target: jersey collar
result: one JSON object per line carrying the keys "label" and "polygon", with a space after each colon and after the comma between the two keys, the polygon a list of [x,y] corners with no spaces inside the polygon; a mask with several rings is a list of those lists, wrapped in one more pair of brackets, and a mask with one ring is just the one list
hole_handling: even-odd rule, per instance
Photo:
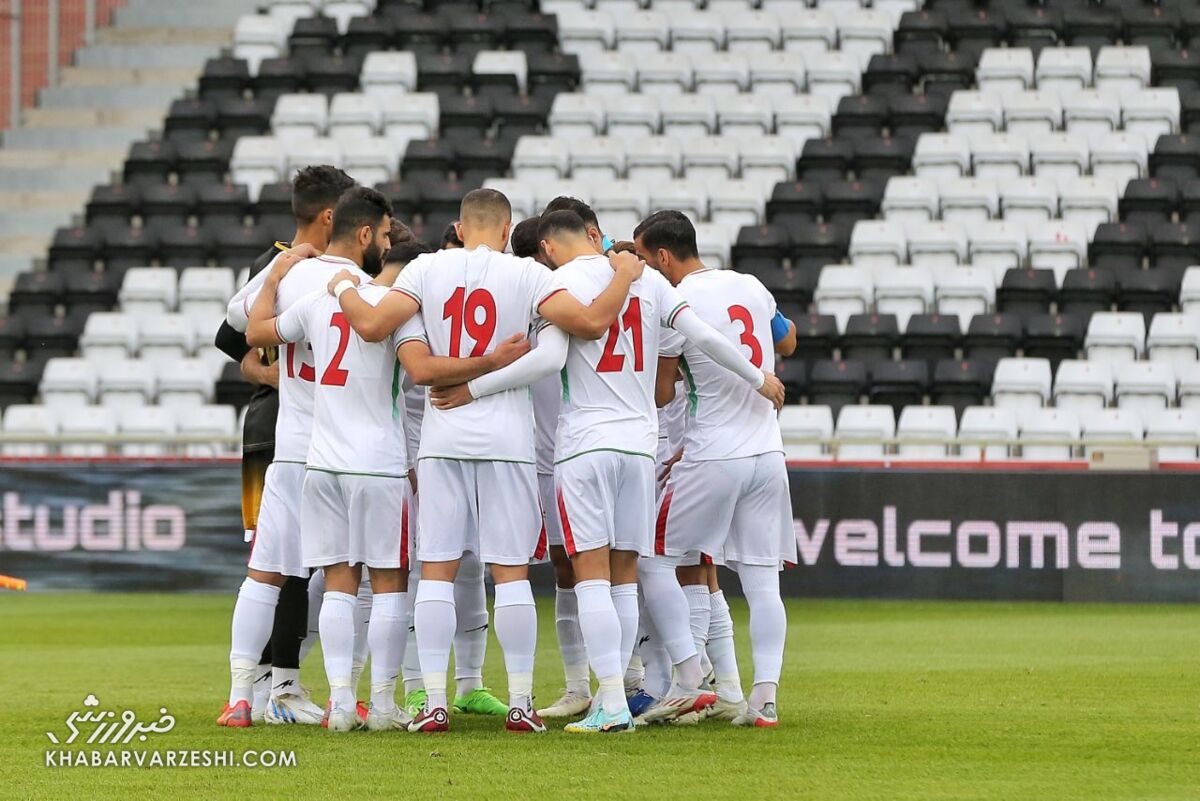
{"label": "jersey collar", "polygon": [[342,264],[348,265],[356,270],[362,270],[355,262],[347,258],[334,256],[323,254],[316,257],[315,258],[319,260],[331,263]]}

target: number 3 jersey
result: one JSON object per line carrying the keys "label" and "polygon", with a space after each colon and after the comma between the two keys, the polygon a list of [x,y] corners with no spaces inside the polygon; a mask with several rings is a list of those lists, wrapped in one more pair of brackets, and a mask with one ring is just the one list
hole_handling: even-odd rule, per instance
{"label": "number 3 jersey", "polygon": [[[397,342],[411,333],[408,326],[421,327],[418,319],[379,342],[366,342],[354,333],[336,301],[323,287],[290,306],[275,322],[280,340],[310,342],[315,370],[313,430],[307,460],[307,467],[331,472],[392,477],[403,477],[409,469],[405,432],[405,416],[402,389],[403,377],[396,353]],[[361,297],[374,306],[389,292],[387,287],[366,283],[358,289]]]}
{"label": "number 3 jersey", "polygon": [[[406,265],[392,289],[410,295],[420,306],[427,341],[433,356],[470,358],[490,354],[499,342],[515,334],[529,334],[542,302],[561,289],[550,271],[533,259],[519,258],[483,246],[473,249],[454,249],[423,255]],[[452,410],[437,410],[427,399],[418,459],[435,458],[533,463],[535,459],[533,417],[530,390],[526,387],[489,395]]]}
{"label": "number 3 jersey", "polygon": [[[661,330],[688,304],[660,273],[648,267],[633,285],[623,310],[604,337],[592,341],[571,337],[562,379],[563,395],[555,448],[556,464],[594,450],[617,451],[654,458],[657,447],[658,424],[654,393]],[[575,259],[555,271],[556,280],[582,303],[588,305],[611,283],[613,272],[607,257],[589,255]]]}
{"label": "number 3 jersey", "polygon": [[[687,422],[682,442],[685,460],[697,461],[739,458],[782,450],[782,440],[774,406],[744,381],[716,364],[693,345],[673,331],[664,336],[659,352],[665,356],[681,356],[680,364],[686,396]],[[773,297],[755,277],[728,270],[705,269],[688,274],[676,288],[697,315],[730,341],[736,344],[752,362],[766,372],[774,372],[774,353],[770,324],[777,308]]]}

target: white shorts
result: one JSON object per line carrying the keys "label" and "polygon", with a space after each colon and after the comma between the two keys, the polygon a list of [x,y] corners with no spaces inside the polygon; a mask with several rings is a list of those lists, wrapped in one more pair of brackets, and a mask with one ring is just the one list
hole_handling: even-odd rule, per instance
{"label": "white shorts", "polygon": [[303,556],[304,565],[312,568],[341,563],[364,564],[371,568],[392,569],[407,569],[410,564],[409,554],[413,538],[413,497],[410,482],[405,478],[334,473],[311,469],[306,471],[301,508]]}
{"label": "white shorts", "polygon": [[539,473],[537,477],[540,503],[546,542],[550,546],[565,547],[560,519],[557,509],[555,482],[553,475]]}
{"label": "white shorts", "polygon": [[308,577],[309,571],[305,566],[302,558],[300,509],[305,469],[303,464],[288,462],[273,462],[266,470],[263,493],[248,565],[250,569],[289,576]]}
{"label": "white shorts", "polygon": [[419,559],[423,562],[441,562],[457,560],[466,552],[474,552],[483,563],[510,566],[528,564],[531,559],[545,557],[545,543],[535,467],[526,463],[425,458],[418,463],[418,482],[422,499],[419,509]]}
{"label": "white shorts", "polygon": [[655,553],[673,557],[691,556],[693,565],[701,555],[722,556],[727,563],[761,566],[779,566],[796,563],[797,553],[786,464],[782,453],[774,452],[737,459],[691,462],[683,460],[675,465],[661,499],[655,530]]}
{"label": "white shorts", "polygon": [[655,462],[649,458],[611,451],[595,451],[556,464],[557,505],[566,549],[569,556],[606,546],[616,550],[632,551],[644,556],[651,555],[655,502]]}

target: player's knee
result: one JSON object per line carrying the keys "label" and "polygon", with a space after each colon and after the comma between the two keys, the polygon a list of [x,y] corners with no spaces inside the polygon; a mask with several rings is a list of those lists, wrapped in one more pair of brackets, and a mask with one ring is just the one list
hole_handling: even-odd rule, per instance
{"label": "player's knee", "polygon": [[263,584],[267,584],[278,588],[282,588],[286,582],[287,578],[281,574],[251,569],[248,569],[247,575],[250,579]]}

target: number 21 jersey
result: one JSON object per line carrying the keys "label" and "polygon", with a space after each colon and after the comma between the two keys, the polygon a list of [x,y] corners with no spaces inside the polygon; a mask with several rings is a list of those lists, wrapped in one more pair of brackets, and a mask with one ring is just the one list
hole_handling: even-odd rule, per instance
{"label": "number 21 jersey", "polygon": [[[406,293],[420,304],[427,341],[433,356],[465,358],[489,355],[499,342],[515,334],[528,334],[543,302],[560,289],[551,272],[533,259],[522,259],[481,246],[474,249],[451,249],[418,257],[403,269],[392,290]],[[427,397],[418,459],[435,458],[533,463],[535,458],[532,404],[528,386],[480,398],[462,407],[444,411],[432,407]]]}

